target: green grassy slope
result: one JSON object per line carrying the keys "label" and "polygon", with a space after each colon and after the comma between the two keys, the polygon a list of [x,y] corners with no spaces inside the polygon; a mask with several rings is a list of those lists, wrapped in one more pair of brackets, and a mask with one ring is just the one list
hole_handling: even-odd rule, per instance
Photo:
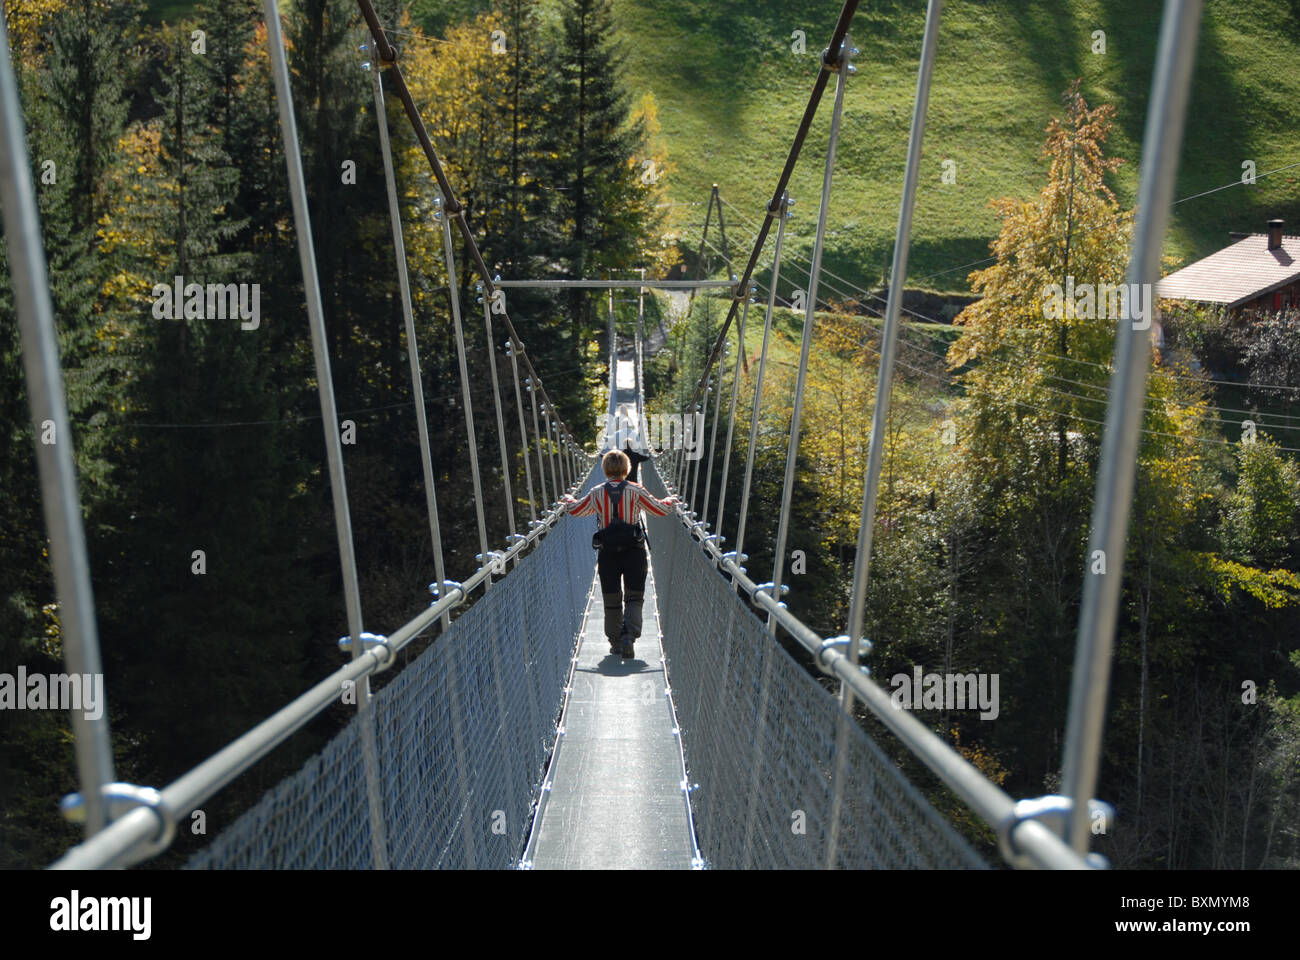
{"label": "green grassy slope", "polygon": [[[1040,189],[1046,169],[1037,156],[1047,119],[1059,110],[1059,93],[1078,75],[1089,103],[1112,102],[1119,111],[1109,151],[1127,160],[1113,185],[1124,204],[1132,204],[1161,4],[1156,0],[988,0],[945,5],[915,220],[909,285],[964,290],[968,269],[951,269],[984,257],[998,224],[987,202],[998,196],[1028,197]],[[710,183],[718,182],[724,196],[757,219],[771,194],[840,4],[831,0],[615,0],[627,41],[628,77],[634,92],[653,91],[659,104],[664,141],[678,168],[672,184],[674,201],[699,201],[699,207],[674,207],[684,239],[698,235]],[[1259,173],[1300,161],[1300,75],[1290,68],[1300,38],[1289,0],[1265,0],[1248,8],[1222,0],[1210,0],[1202,30],[1187,135],[1175,196],[1184,197],[1240,180],[1243,160],[1254,160]],[[848,84],[827,241],[827,266],[862,285],[878,282],[889,265],[924,16],[922,2],[864,2],[852,30],[859,73]],[[1300,231],[1300,167],[1178,205],[1166,250],[1179,257],[1202,256],[1226,244],[1228,230],[1261,230],[1268,216],[1283,216]],[[800,215],[790,222],[801,248],[810,246],[829,124],[831,86],[790,186]],[[807,56],[791,53],[791,33],[798,28],[807,32]],[[941,185],[942,160],[956,161],[957,184]],[[1106,54],[1092,54],[1092,31],[1105,30]],[[738,224],[732,243],[753,231]]]}

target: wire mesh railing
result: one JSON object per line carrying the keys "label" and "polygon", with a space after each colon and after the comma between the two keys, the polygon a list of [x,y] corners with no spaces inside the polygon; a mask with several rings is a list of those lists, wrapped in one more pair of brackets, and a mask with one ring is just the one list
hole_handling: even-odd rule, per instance
{"label": "wire mesh railing", "polygon": [[[727,869],[817,869],[826,865],[836,757],[837,700],[772,638],[766,627],[717,572],[678,517],[648,518],[664,645],[676,704],[701,852],[708,866]],[[843,786],[846,803],[835,866],[846,868],[985,868],[985,862],[901,773],[861,726],[853,725],[843,745],[848,774]],[[659,497],[668,494],[656,469],[646,464],[646,487]]]}
{"label": "wire mesh railing", "polygon": [[[546,760],[553,747],[564,685],[580,629],[592,578],[587,525],[563,519],[550,536],[372,699],[388,862],[394,869],[509,868],[516,864],[526,837]],[[358,716],[319,753],[265,796],[186,864],[195,869],[364,869],[371,865],[370,821],[356,814],[366,803],[361,737],[362,717]]]}

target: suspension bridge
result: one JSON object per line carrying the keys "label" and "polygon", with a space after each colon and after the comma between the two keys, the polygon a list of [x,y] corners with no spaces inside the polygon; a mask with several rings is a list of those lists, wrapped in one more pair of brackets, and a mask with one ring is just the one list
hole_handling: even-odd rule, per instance
{"label": "suspension bridge", "polygon": [[[651,556],[644,634],[631,661],[606,655],[587,524],[566,516],[562,498],[598,483],[600,467],[563,422],[505,307],[505,289],[529,285],[673,287],[664,281],[503,280],[490,274],[370,0],[359,0],[377,69],[372,72],[419,434],[435,574],[430,607],[386,636],[368,632],[363,619],[326,330],[280,15],[276,0],[264,0],[272,68],[317,375],[348,627],[339,644],[350,662],[161,790],[115,780],[107,716],[72,715],[80,792],[64,800],[63,815],[84,825],[85,837],[52,866],[103,869],[143,862],[167,849],[189,814],[337,700],[357,704],[354,718],[327,746],[189,859],[190,868],[865,868],[993,866],[940,814],[856,719],[869,713],[998,835],[998,856],[1009,866],[1087,870],[1108,865],[1089,849],[1090,825],[1114,812],[1093,798],[1150,347],[1147,332],[1119,323],[1089,548],[1112,556],[1111,574],[1085,578],[1059,795],[1014,800],[907,711],[898,710],[860,662],[877,496],[931,76],[938,46],[942,1],[928,2],[887,301],[848,622],[843,636],[824,637],[793,616],[781,601],[795,464],[845,85],[853,74],[849,33],[858,2],[845,2],[822,55],[820,69],[741,276],[725,282],[731,306],[681,421],[712,423],[712,432],[644,463],[642,480],[654,495],[680,497],[675,513],[648,521]],[[464,582],[450,579],[445,565],[385,105],[384,84],[401,102],[436,180],[475,496],[479,566]],[[754,452],[792,172],[832,77],[835,86],[771,577],[758,583],[743,564]],[[0,46],[0,190],[32,419],[71,436],[21,107],[6,38]],[[1154,283],[1170,209],[1202,2],[1166,0],[1149,102],[1128,283]],[[102,673],[72,450],[65,442],[35,447],[69,673]],[[500,549],[489,543],[457,274],[452,231],[458,232],[476,276],[489,345],[503,335],[510,379],[503,388],[496,349],[488,350],[509,537]],[[717,504],[712,487],[721,405],[721,359],[734,321],[743,345],[754,271],[774,223],[776,232],[737,530],[721,531],[726,496],[743,350],[737,350]],[[628,357],[620,357],[612,307],[609,322],[609,410],[599,449],[646,442],[643,312]],[[528,520],[517,522],[505,418],[514,415],[522,441]],[[377,693],[368,678],[394,665],[398,650],[434,630],[437,640]],[[782,648],[778,634],[803,647],[839,690],[833,695]],[[482,595],[455,620],[450,614],[479,590]]]}

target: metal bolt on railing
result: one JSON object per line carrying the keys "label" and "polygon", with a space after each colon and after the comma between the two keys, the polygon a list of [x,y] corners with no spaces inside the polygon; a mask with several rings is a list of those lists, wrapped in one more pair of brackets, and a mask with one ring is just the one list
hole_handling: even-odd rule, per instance
{"label": "metal bolt on railing", "polygon": [[[389,645],[388,637],[367,632],[363,632],[361,636],[362,648],[364,652],[380,649],[384,651],[385,658],[375,672],[381,672],[391,666],[395,659],[395,654]],[[353,650],[352,636],[343,636],[337,642],[340,650],[351,655]]]}
{"label": "metal bolt on railing", "polygon": [[490,567],[494,574],[500,575],[505,573],[505,558],[503,553],[499,551],[490,551],[485,555],[480,553],[475,555],[475,559],[480,564],[480,569],[484,567]]}
{"label": "metal bolt on railing", "polygon": [[[840,648],[849,649],[852,640],[847,634],[829,638],[823,641],[815,656],[816,665],[825,673],[833,674],[833,668],[824,660],[824,656],[827,651]],[[864,657],[869,654],[873,648],[871,641],[865,637],[859,639],[858,650],[858,658]],[[865,674],[870,675],[869,668],[864,666],[860,668]]]}
{"label": "metal bolt on railing", "polygon": [[443,581],[441,585],[435,582],[428,585],[428,589],[431,595],[435,598],[435,602],[444,595],[444,591],[449,594],[460,590],[463,600],[464,588],[461,582],[449,579]]}

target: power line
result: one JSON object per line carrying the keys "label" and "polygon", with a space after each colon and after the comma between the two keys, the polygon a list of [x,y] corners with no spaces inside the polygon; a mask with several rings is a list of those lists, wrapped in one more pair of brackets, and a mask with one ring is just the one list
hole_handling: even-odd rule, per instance
{"label": "power line", "polygon": [[[80,426],[99,428],[105,426],[124,429],[131,428],[164,429],[212,429],[270,425],[317,421],[323,418],[321,414],[249,421],[166,423],[123,421],[111,421],[105,424],[91,422],[87,420],[73,421]],[[339,416],[347,417],[396,409],[413,407],[416,402],[412,400],[367,408],[339,412]],[[426,406],[433,402],[459,399],[459,393],[425,398]],[[562,374],[582,372],[584,368],[576,367],[555,372]]]}
{"label": "power line", "polygon": [[[942,270],[917,278],[913,282],[919,284],[950,273],[984,265],[995,261],[999,258],[996,255]],[[1180,204],[1238,186],[1247,185],[1241,178],[1215,188],[1175,200],[1172,205],[1176,206]],[[1300,160],[1256,175],[1252,178],[1256,181],[1262,178],[1300,166]],[[723,201],[753,226],[754,222],[747,217],[738,207],[724,199]],[[1022,249],[1031,250],[1047,245],[1055,241],[1045,241],[1041,243],[1029,245]],[[1130,219],[1135,215],[1135,211],[1122,211],[1119,215],[1121,219]]]}
{"label": "power line", "polygon": [[[1044,383],[1043,388],[1048,392],[1067,399],[1085,403],[1104,403],[1107,390],[1104,386],[1077,381],[1044,371],[1039,368],[1039,372],[1044,378],[1070,384],[1097,391],[1104,396],[1098,397],[1085,396],[1066,390],[1061,390]],[[1245,413],[1261,419],[1271,417],[1278,420],[1298,420],[1300,417],[1279,414],[1261,413],[1230,408],[1224,408],[1206,404],[1203,409],[1217,413]],[[943,360],[947,359],[943,355],[935,353],[905,339],[900,341],[904,346],[923,354],[928,358]],[[1279,430],[1290,430],[1298,428],[1284,423],[1272,423],[1260,422],[1259,426]],[[1012,361],[987,356],[981,358],[982,361],[991,362],[1010,367],[1017,365]],[[1237,425],[1239,421],[1235,418],[1219,416],[1212,416],[1208,418],[1221,424],[1230,424]],[[1147,394],[1147,399],[1157,404],[1171,403],[1170,399]],[[1071,359],[1048,353],[1031,355],[1033,359],[1044,358]],[[929,336],[935,336],[925,329],[925,325],[917,325],[910,328],[914,331]],[[1160,413],[1159,406],[1147,405],[1145,409],[1149,412]],[[765,291],[769,289],[759,281],[755,280],[753,285]],[[946,385],[951,385],[941,377],[928,373],[926,375],[933,377]],[[1102,365],[1084,361],[1078,361],[1105,369]],[[819,302],[829,307],[829,304],[819,298]],[[1087,418],[1081,418],[1090,422],[1101,423]],[[713,250],[718,251],[712,244],[708,244]],[[828,282],[823,285],[834,289]],[[910,369],[916,369],[910,365],[903,363]],[[1212,442],[1230,443],[1231,441],[1216,441]],[[1197,378],[1184,378],[1195,380]]]}
{"label": "power line", "polygon": [[[996,402],[1011,404],[1053,416],[1104,426],[1104,421],[1069,412],[1050,409],[1016,400],[985,390],[973,390],[974,393]],[[1184,441],[1189,441],[1226,446],[1237,446],[1238,442],[1196,435],[1182,435],[1142,428],[1141,433]],[[873,353],[878,357],[880,353],[869,342],[856,340],[831,326],[825,324],[822,328],[830,330],[849,342]],[[898,363],[922,376],[930,378],[944,385],[949,385],[943,377],[898,359]],[[1278,446],[1278,450],[1286,452],[1300,453],[1300,448]]]}
{"label": "power line", "polygon": [[[1054,394],[1082,402],[1096,403],[1104,401],[1107,388],[1101,385],[1078,381],[1045,371],[1039,368],[1038,373],[1045,378],[1099,392],[1102,397],[1090,397],[1044,385],[1044,389]],[[1293,421],[1300,420],[1298,416],[1227,408],[1206,404],[1202,407],[1208,412],[1223,413],[1243,413],[1261,419],[1268,417],[1278,420]],[[946,360],[945,356],[926,349],[919,345],[904,339],[900,342],[906,347],[922,353],[929,358]],[[1013,367],[1018,365],[1013,361],[984,355],[980,361],[995,363],[1001,366]],[[1260,426],[1281,430],[1293,430],[1299,428],[1283,423],[1269,423],[1259,422]],[[1026,359],[1067,359],[1051,353],[1026,354]],[[911,331],[933,338],[937,336],[926,329],[927,324],[918,324],[910,327]],[[1237,425],[1240,421],[1231,417],[1214,416],[1213,419],[1220,423]],[[1146,398],[1156,404],[1167,404],[1171,399],[1148,394]],[[755,285],[764,290],[769,289],[763,284],[755,280]],[[1106,369],[1102,365],[1084,361],[1078,361]],[[1148,405],[1146,409],[1158,412],[1158,407]],[[830,308],[829,304],[819,298],[819,302]]]}
{"label": "power line", "polygon": [[[1176,379],[1202,384],[1210,384],[1230,386],[1246,386],[1258,389],[1273,389],[1300,392],[1300,387],[1289,385],[1265,383],[1242,383],[1205,377],[1187,376],[1167,372],[1166,376]],[[822,275],[828,275],[848,287],[852,292],[883,304],[885,300],[877,294],[862,289],[823,267]],[[1038,356],[1052,359],[1061,360],[1104,370],[1109,374],[1110,369],[1107,365],[1059,354],[1044,352]],[[902,311],[928,325],[944,325],[942,321],[902,306]],[[842,296],[846,296],[845,291],[829,281],[823,280],[822,285]],[[811,263],[796,251],[792,249],[789,254],[790,258],[807,264]],[[1232,408],[1212,406],[1211,409],[1229,412],[1252,413],[1254,412]],[[734,209],[738,216],[752,226],[753,222],[732,204],[728,203]],[[1277,414],[1266,414],[1281,419],[1300,419],[1289,415]],[[916,329],[928,336],[937,337],[938,335],[925,330],[923,326]],[[1080,382],[1057,376],[1061,381],[1079,384]],[[1163,400],[1148,394],[1149,399]],[[994,358],[986,358],[998,362],[1007,363]],[[827,302],[819,298],[819,303]],[[716,252],[717,248],[710,244]]]}

